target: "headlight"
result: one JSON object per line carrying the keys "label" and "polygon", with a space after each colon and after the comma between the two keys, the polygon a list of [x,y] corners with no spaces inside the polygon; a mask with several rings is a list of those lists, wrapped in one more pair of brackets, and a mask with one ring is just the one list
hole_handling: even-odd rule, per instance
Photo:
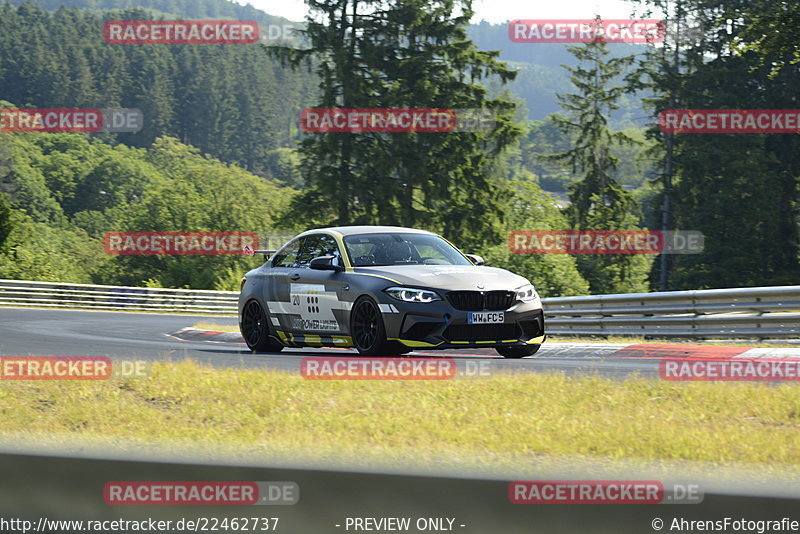
{"label": "headlight", "polygon": [[532,284],[528,284],[515,290],[516,294],[516,298],[521,301],[526,302],[532,301],[538,298],[537,292]]}
{"label": "headlight", "polygon": [[414,288],[396,287],[392,287],[385,290],[385,292],[394,298],[406,302],[418,302],[423,303],[441,300],[441,297],[436,292],[428,290]]}

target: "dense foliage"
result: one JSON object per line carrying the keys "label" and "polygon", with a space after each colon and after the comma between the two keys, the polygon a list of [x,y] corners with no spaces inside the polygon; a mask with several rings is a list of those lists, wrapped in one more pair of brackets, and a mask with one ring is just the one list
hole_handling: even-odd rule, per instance
{"label": "dense foliage", "polygon": [[118,11],[98,11],[61,8],[56,11],[45,11],[36,4],[26,3],[17,8],[0,4],[0,98],[22,107],[139,108],[144,116],[144,128],[137,133],[105,134],[109,139],[136,147],[147,147],[158,137],[166,135],[177,138],[227,162],[235,163],[257,174],[268,177],[277,173],[275,150],[290,145],[297,135],[296,118],[299,109],[314,101],[314,84],[311,77],[302,73],[291,73],[265,54],[259,45],[114,45],[103,42],[102,30],[105,20],[148,20],[156,18],[154,12],[141,9]]}
{"label": "dense foliage", "polygon": [[[670,180],[659,177],[660,194],[654,199],[661,206],[664,191],[670,190],[670,214],[675,228],[700,231],[706,236],[704,254],[672,256],[668,288],[732,287],[795,284],[800,280],[798,217],[800,207],[800,138],[797,133],[746,133],[664,134],[654,126],[650,133],[654,140],[660,170],[672,169]],[[649,0],[641,3],[666,9],[688,38],[668,41],[664,47],[653,48],[643,62],[656,97],[650,104],[653,115],[664,109],[800,109],[796,2],[777,0],[681,0],[677,2]]]}
{"label": "dense foliage", "polygon": [[[197,149],[170,138],[160,138],[148,149],[129,148],[123,145],[112,146],[81,134],[0,133],[0,186],[7,194],[0,194],[0,278],[18,278],[54,281],[139,285],[145,282],[153,286],[236,289],[242,272],[254,264],[252,258],[239,256],[107,256],[101,242],[106,231],[250,231],[266,236],[275,230],[274,221],[287,207],[295,190],[255,176],[242,169],[199,154]],[[8,209],[11,201],[16,209]]]}

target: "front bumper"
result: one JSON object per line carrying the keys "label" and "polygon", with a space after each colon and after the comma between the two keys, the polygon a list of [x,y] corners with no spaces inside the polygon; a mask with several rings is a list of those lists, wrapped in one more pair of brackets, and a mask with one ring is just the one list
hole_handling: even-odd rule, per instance
{"label": "front bumper", "polygon": [[[519,346],[542,343],[545,334],[544,319],[541,303],[538,299],[531,302],[516,302],[504,312],[504,323],[480,324],[468,324],[468,311],[456,309],[446,301],[440,301],[424,304],[393,301],[390,306],[381,306],[388,339],[398,342],[410,348],[434,348],[438,349],[474,347]],[[386,312],[387,308],[398,311]]]}

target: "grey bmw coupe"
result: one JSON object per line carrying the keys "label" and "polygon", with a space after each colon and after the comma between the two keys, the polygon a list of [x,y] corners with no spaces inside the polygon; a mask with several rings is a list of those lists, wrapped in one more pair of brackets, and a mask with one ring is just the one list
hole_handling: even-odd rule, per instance
{"label": "grey bmw coupe", "polygon": [[264,264],[248,272],[243,279],[238,305],[240,330],[249,348],[255,352],[278,352],[284,347],[354,347],[364,355],[397,355],[416,350],[491,347],[506,358],[518,358],[534,354],[544,340],[544,319],[541,301],[533,285],[525,278],[502,269],[485,266],[479,256],[464,254],[442,237],[429,232],[410,228],[379,226],[350,226],[316,229],[301,233],[277,251],[252,251],[271,256]]}

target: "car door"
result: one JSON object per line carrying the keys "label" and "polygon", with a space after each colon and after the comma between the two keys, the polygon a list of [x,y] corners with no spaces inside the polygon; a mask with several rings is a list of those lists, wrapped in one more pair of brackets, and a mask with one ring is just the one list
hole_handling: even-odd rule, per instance
{"label": "car door", "polygon": [[343,272],[339,271],[310,269],[309,264],[312,259],[321,256],[333,256],[342,262],[342,254],[334,237],[324,233],[306,235],[302,241],[297,259],[288,277],[290,305],[293,335],[302,335],[306,343],[336,344],[331,335],[345,333],[347,329],[347,322],[349,315],[349,303],[342,301]]}
{"label": "car door", "polygon": [[297,318],[292,316],[293,310],[290,305],[290,276],[294,273],[303,239],[301,236],[289,242],[274,255],[262,271],[265,278],[262,297],[269,311],[272,328],[280,333],[291,331]]}

